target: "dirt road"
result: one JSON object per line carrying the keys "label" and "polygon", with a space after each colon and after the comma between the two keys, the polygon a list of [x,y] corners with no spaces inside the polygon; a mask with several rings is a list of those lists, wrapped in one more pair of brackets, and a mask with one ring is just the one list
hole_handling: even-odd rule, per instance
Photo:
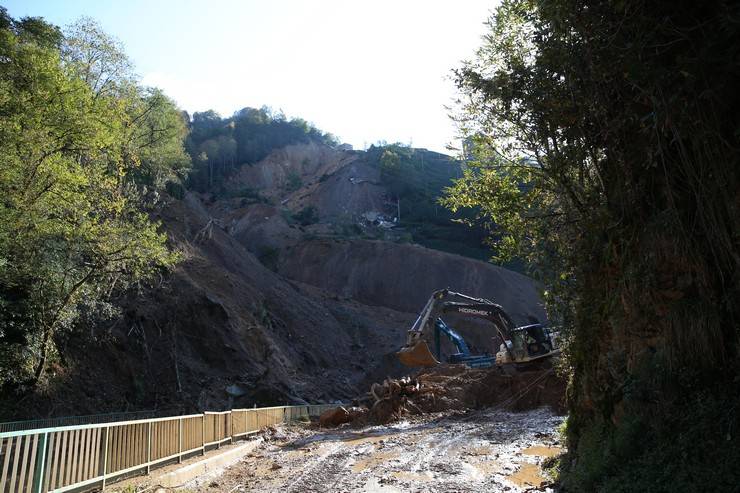
{"label": "dirt road", "polygon": [[406,421],[383,427],[370,427],[362,429],[317,430],[299,426],[283,427],[265,435],[266,441],[250,455],[218,476],[202,478],[186,486],[188,490],[202,492],[241,492],[264,491],[299,492],[344,492],[348,491],[381,492],[419,491],[430,492],[527,491],[545,482],[539,466],[545,458],[562,452],[555,429],[563,422],[563,417],[554,415],[549,409],[543,408],[521,413],[513,413],[489,410],[426,417],[412,422]]}

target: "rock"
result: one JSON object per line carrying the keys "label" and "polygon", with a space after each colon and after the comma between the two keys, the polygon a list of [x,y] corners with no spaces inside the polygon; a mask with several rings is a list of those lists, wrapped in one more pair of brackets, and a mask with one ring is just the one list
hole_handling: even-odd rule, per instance
{"label": "rock", "polygon": [[322,427],[335,427],[348,422],[352,419],[349,411],[343,407],[339,407],[327,410],[322,413],[319,418],[319,422]]}

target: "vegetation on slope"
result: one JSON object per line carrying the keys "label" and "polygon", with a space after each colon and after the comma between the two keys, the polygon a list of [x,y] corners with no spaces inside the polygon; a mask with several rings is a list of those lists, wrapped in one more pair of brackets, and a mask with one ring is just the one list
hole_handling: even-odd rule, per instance
{"label": "vegetation on slope", "polygon": [[240,166],[255,163],[266,157],[271,151],[292,144],[314,141],[332,145],[336,144],[335,137],[318,129],[301,118],[295,118],[288,120],[282,112],[275,113],[265,106],[260,109],[244,108],[236,112],[232,117],[222,118],[212,110],[193,114],[186,146],[193,160],[194,167],[188,183],[191,188],[200,191],[212,191],[223,192],[222,187],[225,180]]}
{"label": "vegetation on slope", "polygon": [[570,375],[568,437],[571,460],[563,465],[563,481],[569,491],[732,491],[740,484],[738,334],[740,326],[740,207],[736,192],[740,184],[740,99],[737,60],[740,43],[739,6],[722,2],[553,1],[505,0],[490,19],[488,36],[474,59],[455,72],[461,93],[459,121],[473,144],[475,159],[445,200],[454,209],[475,206],[500,240],[501,250],[528,258],[550,286],[549,301],[562,318],[568,340],[566,369]]}
{"label": "vegetation on slope", "polygon": [[84,320],[108,315],[113,307],[106,302],[113,293],[145,279],[176,261],[177,255],[167,249],[165,238],[146,214],[147,207],[156,201],[161,188],[183,179],[191,163],[181,144],[187,128],[177,108],[159,91],[137,85],[129,62],[116,42],[104,34],[93,21],[82,19],[65,33],[37,18],[12,19],[0,8],[0,246],[0,384],[7,389],[23,389],[38,382],[57,353],[55,342],[60,332],[78,327]]}
{"label": "vegetation on slope", "polygon": [[462,166],[460,161],[449,156],[424,149],[412,148],[399,143],[371,145],[366,152],[366,158],[370,164],[380,169],[381,183],[387,188],[390,200],[397,203],[400,214],[400,225],[408,231],[413,241],[426,247],[483,260],[490,259],[491,253],[485,246],[485,230],[471,221],[475,214],[468,210],[453,212],[439,203],[445,189],[452,184],[452,180],[462,176]]}

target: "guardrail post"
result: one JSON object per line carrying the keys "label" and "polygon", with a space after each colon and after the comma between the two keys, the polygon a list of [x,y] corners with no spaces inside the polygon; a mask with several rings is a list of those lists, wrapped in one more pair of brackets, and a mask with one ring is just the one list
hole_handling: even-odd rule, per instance
{"label": "guardrail post", "polygon": [[42,493],[43,491],[44,468],[46,463],[46,448],[48,433],[40,434],[36,457],[32,487],[32,491],[35,493]]}
{"label": "guardrail post", "polygon": [[106,474],[108,458],[108,451],[109,431],[110,427],[106,425],[105,429],[103,443],[103,448],[104,452],[103,457],[102,483],[101,491],[105,489],[106,479]]}
{"label": "guardrail post", "polygon": [[151,458],[151,433],[152,423],[148,421],[147,432],[147,457],[146,472],[147,476],[150,472]]}
{"label": "guardrail post", "polygon": [[217,442],[216,449],[220,449],[222,439],[219,432],[223,425],[223,421],[224,414],[217,414],[218,418],[214,420],[215,427],[214,432],[214,438]]}
{"label": "guardrail post", "polygon": [[179,417],[178,436],[178,463],[182,463],[182,446],[183,424],[183,419]]}

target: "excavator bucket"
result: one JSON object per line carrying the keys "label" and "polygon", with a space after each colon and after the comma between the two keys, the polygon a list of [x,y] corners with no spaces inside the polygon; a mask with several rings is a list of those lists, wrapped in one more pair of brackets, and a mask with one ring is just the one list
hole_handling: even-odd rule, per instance
{"label": "excavator bucket", "polygon": [[434,357],[425,341],[420,340],[412,347],[407,346],[398,351],[397,355],[401,363],[410,367],[429,367],[438,365],[439,361]]}

